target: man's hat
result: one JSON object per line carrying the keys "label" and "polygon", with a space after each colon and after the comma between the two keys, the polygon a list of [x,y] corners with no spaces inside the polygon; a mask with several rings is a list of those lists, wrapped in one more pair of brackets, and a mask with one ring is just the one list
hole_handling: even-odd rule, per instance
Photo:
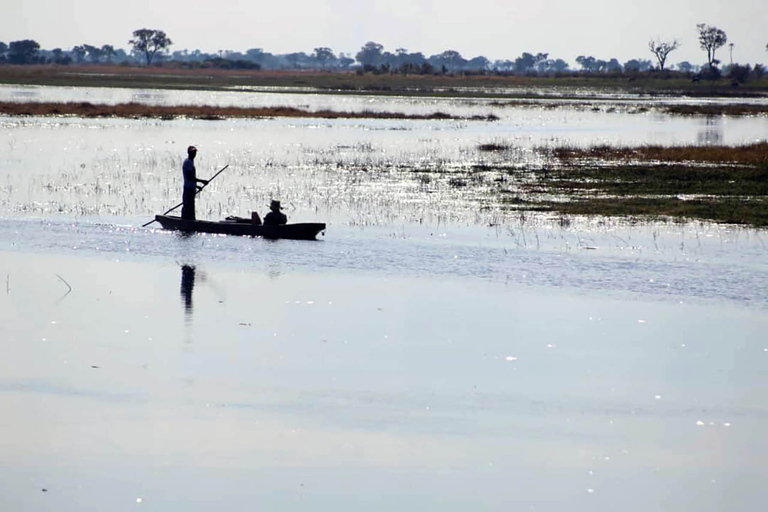
{"label": "man's hat", "polygon": [[270,209],[278,209],[278,210],[282,209],[280,202],[281,201],[276,200],[272,200],[270,205]]}
{"label": "man's hat", "polygon": [[196,152],[197,150],[197,148],[196,147],[191,145],[191,146],[188,147],[187,150],[188,153],[192,152]]}

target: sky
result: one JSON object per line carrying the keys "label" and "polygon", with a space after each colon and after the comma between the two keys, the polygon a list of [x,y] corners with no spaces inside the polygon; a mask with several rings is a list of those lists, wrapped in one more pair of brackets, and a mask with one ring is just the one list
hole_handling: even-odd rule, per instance
{"label": "sky", "polygon": [[[269,2],[249,0],[133,0],[122,4],[101,0],[0,0],[0,42],[34,38],[44,49],[69,48],[79,44],[104,45],[128,49],[132,31],[140,28],[163,29],[174,43],[171,50],[242,51],[256,47],[272,53],[308,52],[319,46],[354,55],[368,40],[382,44],[387,52],[402,48],[428,56],[448,50],[457,50],[465,59],[481,55],[491,59],[514,59],[523,52],[548,52],[551,58],[562,58],[576,68],[576,56],[585,55],[607,60],[616,57],[621,63],[633,58],[653,59],[647,45],[651,39],[678,40],[683,46],[670,54],[668,64],[686,60],[698,65],[706,61],[706,53],[698,47],[696,24],[704,23],[724,30],[733,46],[733,61],[743,63],[768,63],[768,0],[465,0],[278,0]],[[730,62],[728,45],[718,50],[717,57],[725,64]]]}

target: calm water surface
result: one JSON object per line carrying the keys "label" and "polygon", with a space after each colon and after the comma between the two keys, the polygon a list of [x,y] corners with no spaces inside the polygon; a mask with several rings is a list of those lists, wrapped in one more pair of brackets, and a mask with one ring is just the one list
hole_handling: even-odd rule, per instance
{"label": "calm water surface", "polygon": [[[604,219],[563,219],[507,213],[465,191],[411,177],[413,165],[451,171],[493,157],[535,166],[533,146],[552,138],[586,144],[606,138],[627,141],[697,137],[695,123],[640,115],[586,119],[579,113],[564,113],[561,119],[542,117],[538,133],[531,118],[493,123],[271,120],[227,122],[48,119],[3,119],[0,146],[0,408],[0,507],[9,510],[192,510],[264,508],[286,510],[471,510],[684,511],[758,510],[765,500],[768,363],[768,241],[764,231],[696,223],[635,225]],[[292,221],[327,221],[328,231],[315,243],[217,236],[180,236],[140,224],[179,201],[180,154],[189,142],[200,144],[201,176],[229,162],[231,167],[199,197],[198,216],[213,218],[263,209],[272,195],[283,198]],[[766,128],[763,120],[719,124],[724,141]],[[476,153],[476,143],[513,139],[520,150],[490,157]]]}

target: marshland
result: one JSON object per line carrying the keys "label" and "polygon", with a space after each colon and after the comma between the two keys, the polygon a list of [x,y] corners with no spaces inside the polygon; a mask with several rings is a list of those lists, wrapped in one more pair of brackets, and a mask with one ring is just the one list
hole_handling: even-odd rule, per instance
{"label": "marshland", "polygon": [[[5,407],[1,495],[15,508],[201,510],[214,493],[217,506],[244,508],[256,503],[272,508],[499,510],[511,506],[539,510],[649,510],[755,509],[763,502],[768,348],[767,98],[758,95],[697,97],[585,88],[532,98],[474,91],[476,82],[453,94],[434,83],[410,94],[398,83],[383,95],[366,88],[324,90],[283,77],[277,89],[192,86],[145,76],[133,86],[123,72],[106,87],[85,87],[62,75],[46,85],[0,85],[0,363],[0,401]],[[190,143],[198,146],[197,174],[204,178],[229,165],[197,198],[197,218],[216,219],[265,211],[271,199],[281,199],[290,222],[327,222],[327,232],[316,242],[201,235],[182,236],[143,224],[181,200],[181,162]]]}

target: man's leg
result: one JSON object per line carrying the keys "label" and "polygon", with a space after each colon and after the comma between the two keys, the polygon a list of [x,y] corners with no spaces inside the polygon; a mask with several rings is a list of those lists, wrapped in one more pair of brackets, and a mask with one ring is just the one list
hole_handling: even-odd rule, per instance
{"label": "man's leg", "polygon": [[195,189],[189,190],[185,189],[183,193],[182,219],[189,220],[195,220]]}

